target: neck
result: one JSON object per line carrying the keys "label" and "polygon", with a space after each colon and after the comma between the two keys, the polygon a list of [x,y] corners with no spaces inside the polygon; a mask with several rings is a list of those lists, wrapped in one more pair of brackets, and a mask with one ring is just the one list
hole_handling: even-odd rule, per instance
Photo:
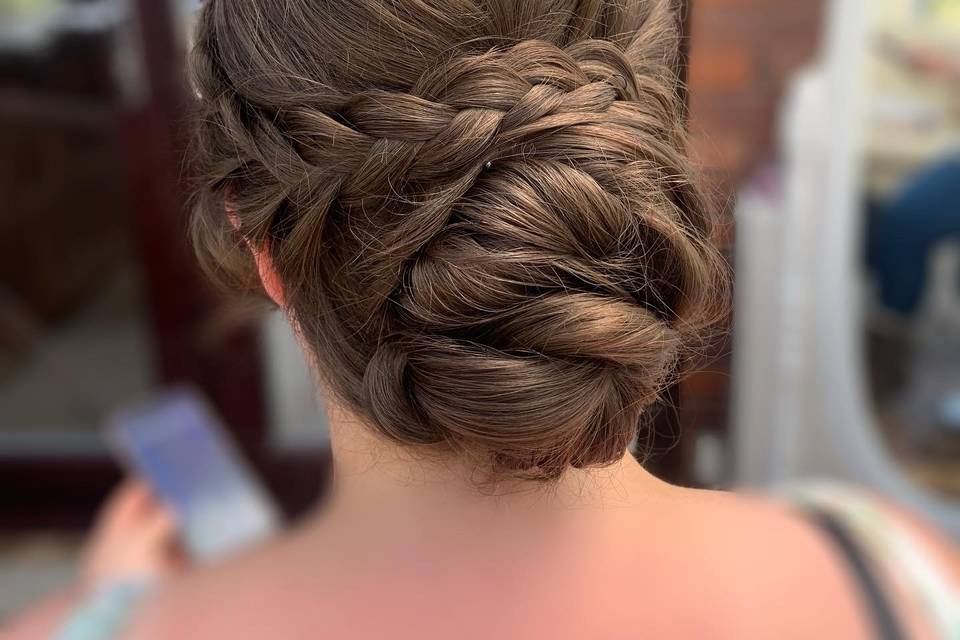
{"label": "neck", "polygon": [[513,481],[488,489],[478,483],[475,470],[451,454],[412,450],[386,441],[341,407],[328,406],[334,465],[334,476],[330,510],[383,522],[389,520],[389,526],[402,528],[407,523],[421,529],[426,521],[436,526],[452,523],[461,528],[467,522],[504,524],[511,522],[528,528],[538,520],[555,522],[601,511],[618,511],[634,507],[639,503],[663,498],[670,487],[645,470],[628,452],[612,465],[598,469],[571,469],[556,482]]}

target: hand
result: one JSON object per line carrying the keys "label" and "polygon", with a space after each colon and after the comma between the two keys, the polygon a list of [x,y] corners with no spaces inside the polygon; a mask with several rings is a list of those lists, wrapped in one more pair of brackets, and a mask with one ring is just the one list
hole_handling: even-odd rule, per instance
{"label": "hand", "polygon": [[85,551],[82,569],[84,586],[90,587],[125,579],[161,580],[181,570],[185,565],[184,557],[178,543],[175,518],[169,509],[160,503],[142,481],[131,479],[124,482],[108,499],[100,514]]}

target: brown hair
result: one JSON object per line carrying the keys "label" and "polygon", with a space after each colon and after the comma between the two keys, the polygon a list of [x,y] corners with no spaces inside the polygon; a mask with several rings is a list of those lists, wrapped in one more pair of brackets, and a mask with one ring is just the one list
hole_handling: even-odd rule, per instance
{"label": "brown hair", "polygon": [[[496,477],[555,479],[567,468],[609,463],[619,459],[636,433],[643,409],[655,401],[678,363],[718,317],[725,299],[724,264],[710,242],[712,219],[689,166],[676,72],[678,36],[670,0],[207,0],[200,16],[193,58],[195,85],[201,96],[194,157],[202,178],[194,227],[199,254],[219,273],[250,262],[245,243],[268,249],[284,287],[286,310],[307,343],[330,390],[379,433],[405,445],[439,445],[474,458]],[[239,221],[239,238],[224,213],[226,193]]]}

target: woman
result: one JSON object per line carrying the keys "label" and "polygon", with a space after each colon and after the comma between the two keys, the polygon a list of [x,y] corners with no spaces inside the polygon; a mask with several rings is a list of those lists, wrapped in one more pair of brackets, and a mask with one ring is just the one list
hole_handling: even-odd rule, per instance
{"label": "woman", "polygon": [[724,264],[711,244],[712,220],[688,161],[676,72],[678,37],[670,0],[208,0],[201,12],[193,60],[200,107],[195,155],[203,180],[195,223],[196,242],[212,272],[245,278],[245,265],[293,324],[328,399],[335,472],[331,497],[321,512],[276,542],[217,567],[174,578],[143,601],[126,636],[130,638],[813,638],[932,637],[948,632],[942,604],[956,560],[945,544],[876,504],[858,503],[884,531],[895,531],[937,576],[937,612],[911,598],[916,591],[899,554],[872,555],[855,541],[856,518],[840,522],[836,510],[670,486],[651,476],[628,452],[646,412],[722,315],[727,286]]}

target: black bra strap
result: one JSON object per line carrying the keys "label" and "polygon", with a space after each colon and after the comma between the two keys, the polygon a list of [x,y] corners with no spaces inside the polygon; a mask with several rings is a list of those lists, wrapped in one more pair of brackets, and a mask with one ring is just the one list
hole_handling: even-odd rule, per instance
{"label": "black bra strap", "polygon": [[906,636],[901,629],[891,604],[871,568],[867,558],[843,525],[836,517],[822,510],[816,509],[808,509],[807,514],[811,522],[826,534],[845,558],[860,587],[872,618],[878,639],[883,640],[904,640]]}

